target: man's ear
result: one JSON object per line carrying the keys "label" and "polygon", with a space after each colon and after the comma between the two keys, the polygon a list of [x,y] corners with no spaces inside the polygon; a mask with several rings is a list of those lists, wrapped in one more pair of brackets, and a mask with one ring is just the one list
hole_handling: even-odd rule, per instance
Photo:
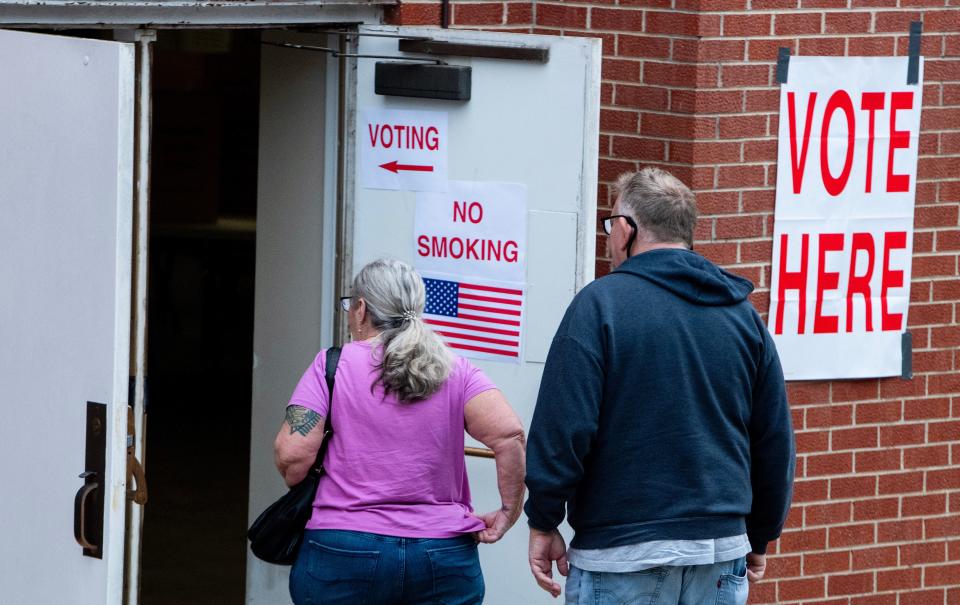
{"label": "man's ear", "polygon": [[620,217],[616,220],[623,222],[624,228],[632,235],[628,235],[622,248],[628,258],[630,257],[630,248],[636,240],[636,236],[638,235],[638,230],[632,228],[625,218]]}

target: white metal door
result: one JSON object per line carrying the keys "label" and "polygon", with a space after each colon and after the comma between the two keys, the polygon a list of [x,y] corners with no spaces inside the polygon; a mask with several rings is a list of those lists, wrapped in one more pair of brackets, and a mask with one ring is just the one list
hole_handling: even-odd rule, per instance
{"label": "white metal door", "polygon": [[[335,224],[337,60],[322,52],[263,45],[261,57],[261,78],[254,330],[254,358],[251,412],[250,481],[249,513],[251,521],[286,489],[274,465],[272,442],[283,418],[285,404],[302,372],[321,347],[332,345],[335,292],[333,286]],[[268,605],[290,602],[287,588],[288,568],[263,563],[247,551],[246,603]],[[324,35],[292,32],[265,32],[263,41],[325,47],[338,44]]]}
{"label": "white metal door", "polygon": [[[124,541],[126,414],[130,328],[134,81],[134,48],[129,44],[0,30],[0,289],[0,404],[4,410],[0,430],[0,475],[3,487],[0,502],[0,603],[39,605],[118,605],[122,602]],[[74,536],[74,499],[84,482],[87,402],[105,403],[105,473],[96,480],[104,496],[102,558],[84,556]]]}
{"label": "white metal door", "polygon": [[[448,180],[521,184],[526,187],[527,211],[526,316],[519,364],[473,359],[502,390],[526,425],[530,425],[546,354],[562,315],[575,293],[593,278],[598,152],[600,41],[596,39],[378,26],[362,26],[360,32],[394,34],[475,45],[546,48],[550,56],[546,62],[451,56],[438,57],[452,64],[472,66],[472,96],[468,102],[376,95],[374,88],[375,59],[357,59],[355,115],[349,115],[356,138],[370,136],[361,123],[361,114],[395,109],[445,113],[449,143],[447,165]],[[414,235],[416,192],[365,188],[360,147],[355,140],[349,142],[347,174],[354,176],[346,191],[353,191],[353,216],[343,217],[353,235],[344,276],[348,278],[372,259],[387,256],[415,263]],[[554,602],[532,579],[527,562],[527,529],[524,517],[500,543],[481,547],[481,559],[487,583],[486,603],[504,605]],[[468,470],[474,507],[483,513],[500,507],[493,460],[468,458]],[[396,37],[360,36],[358,55],[400,56]]]}

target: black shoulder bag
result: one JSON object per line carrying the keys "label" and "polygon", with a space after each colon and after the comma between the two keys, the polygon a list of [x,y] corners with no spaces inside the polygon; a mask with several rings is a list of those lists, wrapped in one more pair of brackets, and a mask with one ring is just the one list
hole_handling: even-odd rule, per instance
{"label": "black shoulder bag", "polygon": [[325,377],[328,388],[328,412],[324,421],[323,438],[313,465],[304,479],[261,513],[249,528],[247,534],[252,552],[258,558],[269,563],[281,565],[292,565],[296,559],[303,537],[306,524],[312,514],[314,501],[320,478],[324,471],[323,462],[332,432],[332,404],[335,373],[341,351],[339,347],[330,347],[326,353],[326,366]]}

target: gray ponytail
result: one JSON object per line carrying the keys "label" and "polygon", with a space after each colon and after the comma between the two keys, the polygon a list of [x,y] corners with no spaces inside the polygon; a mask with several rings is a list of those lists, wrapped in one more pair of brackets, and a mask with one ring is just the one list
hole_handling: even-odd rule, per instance
{"label": "gray ponytail", "polygon": [[425,304],[425,290],[423,281],[410,265],[397,260],[379,259],[364,266],[353,280],[353,295],[364,299],[374,327],[379,329],[383,350],[378,366],[380,373],[379,380],[387,393],[394,393],[400,401],[409,402],[425,399],[437,391],[449,375],[453,360],[449,350],[434,332],[423,322],[422,315]]}

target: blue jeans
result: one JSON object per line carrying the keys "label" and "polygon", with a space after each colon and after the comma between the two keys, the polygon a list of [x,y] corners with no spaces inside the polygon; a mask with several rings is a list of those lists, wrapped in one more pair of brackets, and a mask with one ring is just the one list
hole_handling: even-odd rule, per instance
{"label": "blue jeans", "polygon": [[743,605],[747,603],[748,588],[745,557],[712,565],[662,566],[638,572],[614,573],[585,571],[572,566],[565,585],[566,605]]}
{"label": "blue jeans", "polygon": [[344,530],[308,530],[290,575],[290,594],[295,605],[393,605],[435,604],[440,605],[479,605],[483,600],[485,589],[476,542],[472,535],[444,539],[404,538]]}

